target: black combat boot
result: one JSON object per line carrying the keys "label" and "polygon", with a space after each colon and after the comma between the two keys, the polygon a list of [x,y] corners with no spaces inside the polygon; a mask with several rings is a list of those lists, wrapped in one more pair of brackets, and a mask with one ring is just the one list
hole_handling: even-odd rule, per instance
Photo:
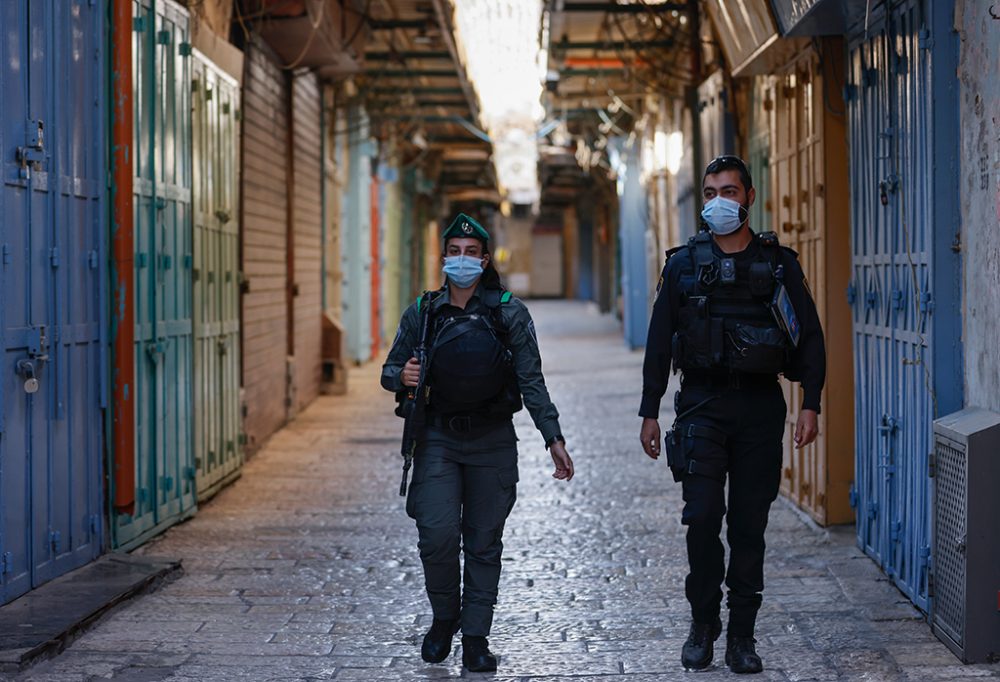
{"label": "black combat boot", "polygon": [[722,627],[720,618],[716,617],[715,621],[711,623],[704,623],[692,622],[688,637],[682,648],[682,664],[686,669],[699,670],[707,667],[712,663],[714,652],[714,643],[720,636]]}
{"label": "black combat boot", "polygon": [[744,637],[728,635],[725,662],[733,673],[744,674],[762,672],[763,668],[762,661],[754,649],[756,641],[752,636]]}
{"label": "black combat boot", "polygon": [[491,672],[497,670],[497,658],[489,649],[487,637],[477,636],[463,636],[462,640],[463,650],[463,665],[471,672]]}
{"label": "black combat boot", "polygon": [[424,661],[430,663],[439,663],[445,660],[451,651],[452,640],[459,627],[459,620],[440,620],[435,618],[430,629],[424,637],[421,649],[421,656]]}

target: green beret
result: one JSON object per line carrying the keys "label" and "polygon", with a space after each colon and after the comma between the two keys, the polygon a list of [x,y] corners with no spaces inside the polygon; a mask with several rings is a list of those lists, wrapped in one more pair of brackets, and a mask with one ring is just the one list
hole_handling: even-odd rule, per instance
{"label": "green beret", "polygon": [[459,213],[442,235],[442,240],[446,241],[450,238],[474,238],[479,239],[485,242],[489,242],[489,234],[475,219],[463,213]]}

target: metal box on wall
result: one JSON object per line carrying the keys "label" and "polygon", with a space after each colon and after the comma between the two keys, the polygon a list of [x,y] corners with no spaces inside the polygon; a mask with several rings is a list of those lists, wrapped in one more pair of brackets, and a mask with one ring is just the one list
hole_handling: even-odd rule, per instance
{"label": "metal box on wall", "polygon": [[995,487],[1000,478],[1000,415],[977,408],[968,408],[934,421],[935,442],[930,471],[933,482],[932,582],[930,619],[933,631],[964,662],[997,662],[1000,658],[1000,545],[1000,500]]}
{"label": "metal box on wall", "polygon": [[[850,308],[843,296],[850,277],[850,253],[845,115],[842,97],[833,83],[843,81],[843,40],[826,39],[802,51],[778,71],[765,98],[773,107],[770,168],[775,226],[782,244],[795,250],[813,295],[826,340],[827,362],[826,380],[818,422],[820,436],[809,446],[796,450],[793,437],[803,397],[800,384],[784,381],[783,385],[789,409],[785,429],[782,492],[822,525],[851,522],[850,488],[854,474],[853,407],[854,386],[852,368]],[[758,190],[757,204],[765,199]]]}
{"label": "metal box on wall", "polygon": [[240,87],[235,79],[225,73],[200,51],[194,50],[192,62],[191,89],[192,96],[193,180],[192,200],[194,229],[193,256],[194,382],[194,455],[197,472],[196,486],[199,501],[207,499],[239,474],[243,461],[240,408],[239,215],[239,127]]}
{"label": "metal box on wall", "polygon": [[103,410],[107,403],[107,310],[105,306],[108,253],[106,226],[106,177],[105,11],[100,5],[10,0],[0,3],[0,81],[0,148],[3,154],[0,187],[0,441],[0,605],[93,559],[104,549],[102,502]]}
{"label": "metal box on wall", "polygon": [[195,511],[195,471],[192,447],[192,274],[190,42],[188,12],[171,0],[133,2],[134,174],[135,285],[136,441],[136,489],[134,514],[115,513],[113,520],[114,544],[120,548],[133,547]]}

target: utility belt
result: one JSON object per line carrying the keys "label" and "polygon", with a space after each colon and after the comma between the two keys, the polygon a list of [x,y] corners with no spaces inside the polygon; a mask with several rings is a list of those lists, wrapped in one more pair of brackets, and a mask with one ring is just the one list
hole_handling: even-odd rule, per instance
{"label": "utility belt", "polygon": [[777,380],[777,375],[772,373],[760,373],[720,370],[682,370],[682,387],[698,388],[714,390],[719,389],[766,388],[775,384]]}
{"label": "utility belt", "polygon": [[426,425],[463,434],[488,431],[510,421],[512,416],[473,414],[435,414],[427,413],[426,418]]}

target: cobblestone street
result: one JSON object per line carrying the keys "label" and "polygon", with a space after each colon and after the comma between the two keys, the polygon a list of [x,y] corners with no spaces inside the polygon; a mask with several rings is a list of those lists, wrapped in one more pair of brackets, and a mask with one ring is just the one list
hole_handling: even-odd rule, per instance
{"label": "cobblestone street", "polygon": [[[420,661],[419,642],[430,621],[416,546],[416,531],[398,496],[400,421],[392,414],[393,398],[378,386],[379,361],[352,372],[348,396],[321,397],[247,462],[242,478],[199,511],[198,516],[138,551],[182,559],[185,572],[180,578],[115,610],[58,656],[12,678],[18,680],[212,681],[217,680],[430,680],[463,676],[460,654],[435,667]],[[637,443],[641,353],[625,351],[617,324],[586,303],[541,301],[530,304],[541,340],[546,379],[578,469],[569,485],[551,479],[552,464],[525,411],[515,417],[521,448],[518,502],[507,524],[503,575],[491,646],[501,656],[496,680],[621,679],[632,682],[683,679],[678,655],[688,628],[688,608],[682,590],[687,561],[679,518],[681,498],[664,462],[646,459]],[[931,633],[923,618],[854,545],[854,528],[818,529],[780,499],[770,517],[764,605],[758,620],[758,649],[766,666],[760,680],[936,680],[1000,676],[1000,666],[963,666]],[[721,662],[724,636],[717,649],[716,665],[698,680],[733,679]]]}

